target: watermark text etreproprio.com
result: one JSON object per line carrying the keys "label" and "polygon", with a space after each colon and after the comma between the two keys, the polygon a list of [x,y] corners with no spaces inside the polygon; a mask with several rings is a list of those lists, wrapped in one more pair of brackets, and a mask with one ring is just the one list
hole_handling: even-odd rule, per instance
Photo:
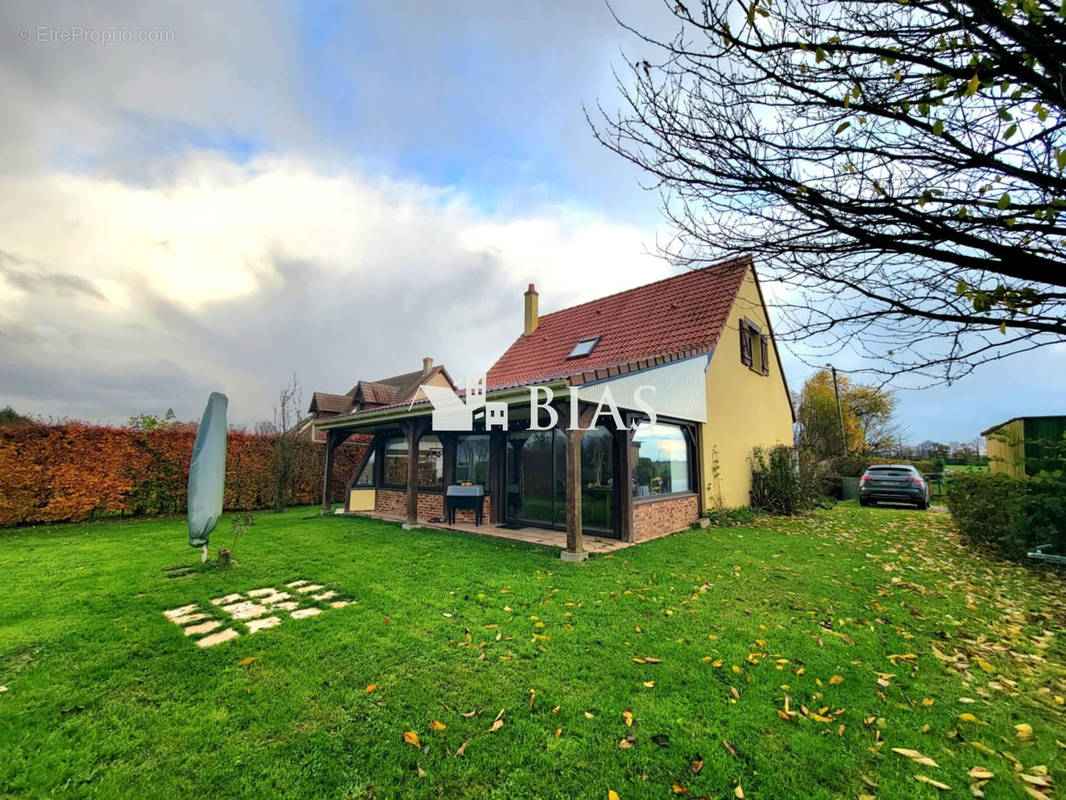
{"label": "watermark text etreproprio.com", "polygon": [[29,43],[70,44],[80,43],[99,44],[168,43],[175,41],[174,31],[169,29],[145,29],[95,28],[78,25],[60,26],[39,25],[41,26],[19,26],[16,31],[18,42]]}

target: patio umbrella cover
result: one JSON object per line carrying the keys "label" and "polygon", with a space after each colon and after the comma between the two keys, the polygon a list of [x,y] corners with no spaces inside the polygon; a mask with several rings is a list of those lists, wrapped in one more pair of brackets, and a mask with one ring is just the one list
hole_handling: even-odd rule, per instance
{"label": "patio umbrella cover", "polygon": [[211,533],[220,518],[222,511],[225,473],[227,424],[226,419],[228,400],[224,394],[215,392],[210,395],[197,432],[189,468],[188,489],[188,507],[187,511],[190,547],[206,547]]}

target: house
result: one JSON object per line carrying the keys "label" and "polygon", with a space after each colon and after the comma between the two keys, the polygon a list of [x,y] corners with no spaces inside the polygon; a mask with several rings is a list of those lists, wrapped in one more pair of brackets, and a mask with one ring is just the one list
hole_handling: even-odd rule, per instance
{"label": "house", "polygon": [[1049,445],[1064,446],[1063,437],[1066,433],[1066,415],[1054,416],[1030,416],[1016,417],[985,430],[981,435],[985,438],[990,472],[1000,472],[1016,477],[1037,473],[1043,469],[1053,467],[1041,463],[1046,459],[1054,460],[1056,454],[1061,459],[1061,451],[1054,453]]}
{"label": "house", "polygon": [[[448,418],[456,418],[459,401],[469,410],[470,431],[434,429],[435,402],[389,404],[341,413],[315,423],[327,436],[327,453],[353,433],[372,434],[375,440],[349,485],[347,510],[404,518],[409,525],[445,517],[445,487],[466,483],[483,487],[482,514],[493,525],[545,527],[566,531],[565,559],[583,559],[585,533],[634,543],[688,527],[708,507],[749,505],[752,448],[792,443],[794,413],[752,259],[740,258],[706,267],[541,316],[538,294],[532,284],[525,294],[523,331],[483,377],[449,405]],[[333,465],[326,457],[327,484]]]}
{"label": "house", "polygon": [[346,393],[342,395],[314,391],[308,411],[309,415],[300,422],[298,429],[301,434],[305,433],[315,442],[326,443],[326,433],[316,424],[338,416],[399,403],[409,403],[413,401],[424,401],[426,398],[421,386],[428,385],[455,389],[455,385],[443,365],[434,365],[432,357],[423,358],[422,369],[374,381],[359,381]]}

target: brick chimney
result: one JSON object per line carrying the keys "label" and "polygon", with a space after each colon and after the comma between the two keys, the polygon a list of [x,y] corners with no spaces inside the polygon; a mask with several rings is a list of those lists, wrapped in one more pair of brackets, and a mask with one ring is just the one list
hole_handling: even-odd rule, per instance
{"label": "brick chimney", "polygon": [[538,294],[533,283],[530,283],[528,289],[524,295],[525,302],[524,309],[524,335],[528,335],[534,332],[539,325]]}
{"label": "brick chimney", "polygon": [[423,357],[423,373],[429,372],[433,368],[434,362],[432,357]]}

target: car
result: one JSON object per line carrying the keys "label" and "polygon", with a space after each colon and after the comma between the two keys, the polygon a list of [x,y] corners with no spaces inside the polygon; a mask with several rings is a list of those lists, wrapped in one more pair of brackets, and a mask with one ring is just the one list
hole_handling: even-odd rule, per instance
{"label": "car", "polygon": [[907,503],[913,504],[920,510],[928,509],[930,502],[930,492],[928,484],[919,471],[910,465],[875,465],[868,468],[860,479],[859,496],[859,505],[866,506],[880,502]]}

